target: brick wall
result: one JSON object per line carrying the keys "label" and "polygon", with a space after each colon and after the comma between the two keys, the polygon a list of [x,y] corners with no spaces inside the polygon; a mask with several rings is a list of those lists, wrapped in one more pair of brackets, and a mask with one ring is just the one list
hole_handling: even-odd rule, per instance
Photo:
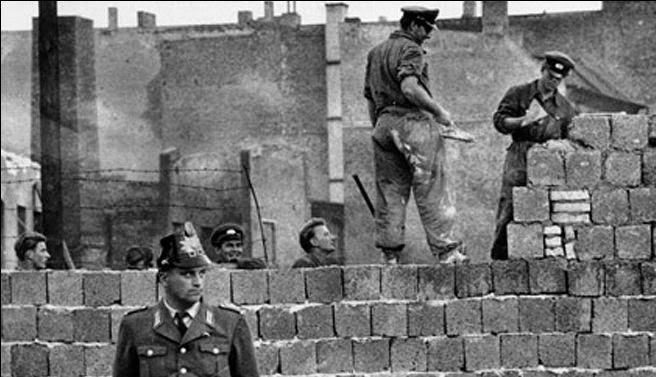
{"label": "brick wall", "polygon": [[[261,374],[300,375],[350,373],[365,375],[380,373],[407,375],[412,372],[461,373],[452,375],[482,376],[494,369],[513,376],[556,375],[556,371],[569,373],[638,376],[656,374],[656,320],[656,265],[653,260],[635,261],[568,261],[562,258],[538,260],[514,260],[459,266],[406,265],[394,266],[367,265],[296,270],[211,270],[204,295],[210,304],[230,302],[241,307],[253,334]],[[74,367],[75,375],[110,376],[118,325],[123,314],[136,307],[156,302],[155,271],[78,271],[16,272],[2,271],[2,376],[52,376]]]}

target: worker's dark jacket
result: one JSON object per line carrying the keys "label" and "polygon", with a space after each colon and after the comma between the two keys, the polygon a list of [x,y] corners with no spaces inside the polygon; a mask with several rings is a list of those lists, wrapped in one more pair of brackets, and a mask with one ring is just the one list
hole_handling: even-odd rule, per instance
{"label": "worker's dark jacket", "polygon": [[212,307],[201,303],[199,311],[182,338],[167,308],[161,302],[156,305],[129,313],[123,319],[120,326],[113,373],[113,377],[158,377],[183,376],[258,377],[258,371],[250,332],[243,316],[235,310],[219,307]]}

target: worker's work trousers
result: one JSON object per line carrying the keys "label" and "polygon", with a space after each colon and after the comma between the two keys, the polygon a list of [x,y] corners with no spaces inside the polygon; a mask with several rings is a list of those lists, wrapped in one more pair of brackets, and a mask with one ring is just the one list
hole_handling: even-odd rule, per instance
{"label": "worker's work trousers", "polygon": [[446,245],[452,243],[451,234],[456,211],[448,193],[445,171],[445,146],[437,124],[429,115],[422,112],[411,112],[404,115],[383,113],[378,119],[373,134],[375,174],[377,198],[375,216],[376,227],[375,238],[376,247],[386,249],[400,249],[404,246],[406,211],[411,189],[413,193],[430,249],[434,255],[442,254]]}

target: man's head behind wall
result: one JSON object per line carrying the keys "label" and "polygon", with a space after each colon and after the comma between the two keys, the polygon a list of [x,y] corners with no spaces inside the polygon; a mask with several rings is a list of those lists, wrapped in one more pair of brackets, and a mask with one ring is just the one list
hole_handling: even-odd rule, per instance
{"label": "man's head behind wall", "polygon": [[22,269],[46,269],[46,264],[51,255],[47,252],[46,241],[46,237],[41,233],[30,231],[21,234],[15,243],[14,248]]}
{"label": "man's head behind wall", "polygon": [[319,249],[326,252],[331,252],[335,250],[335,244],[334,246],[335,236],[328,230],[326,221],[322,218],[313,218],[304,224],[299,234],[299,242],[304,251],[308,253],[312,252],[315,249]]}
{"label": "man's head behind wall", "polygon": [[219,259],[222,261],[229,261],[242,256],[243,252],[243,246],[244,230],[240,225],[232,223],[227,223],[219,226],[213,230],[211,237],[211,243],[217,250],[219,254]]}

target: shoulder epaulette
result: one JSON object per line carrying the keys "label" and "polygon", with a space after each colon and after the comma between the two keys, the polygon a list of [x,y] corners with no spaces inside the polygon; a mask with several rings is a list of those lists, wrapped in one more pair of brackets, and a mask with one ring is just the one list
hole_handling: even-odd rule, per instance
{"label": "shoulder epaulette", "polygon": [[132,310],[126,313],[125,315],[129,315],[144,311],[148,309],[148,306],[147,306]]}
{"label": "shoulder epaulette", "polygon": [[230,311],[235,312],[239,314],[243,314],[241,310],[238,306],[231,304],[222,304],[217,306],[220,309],[224,309]]}

